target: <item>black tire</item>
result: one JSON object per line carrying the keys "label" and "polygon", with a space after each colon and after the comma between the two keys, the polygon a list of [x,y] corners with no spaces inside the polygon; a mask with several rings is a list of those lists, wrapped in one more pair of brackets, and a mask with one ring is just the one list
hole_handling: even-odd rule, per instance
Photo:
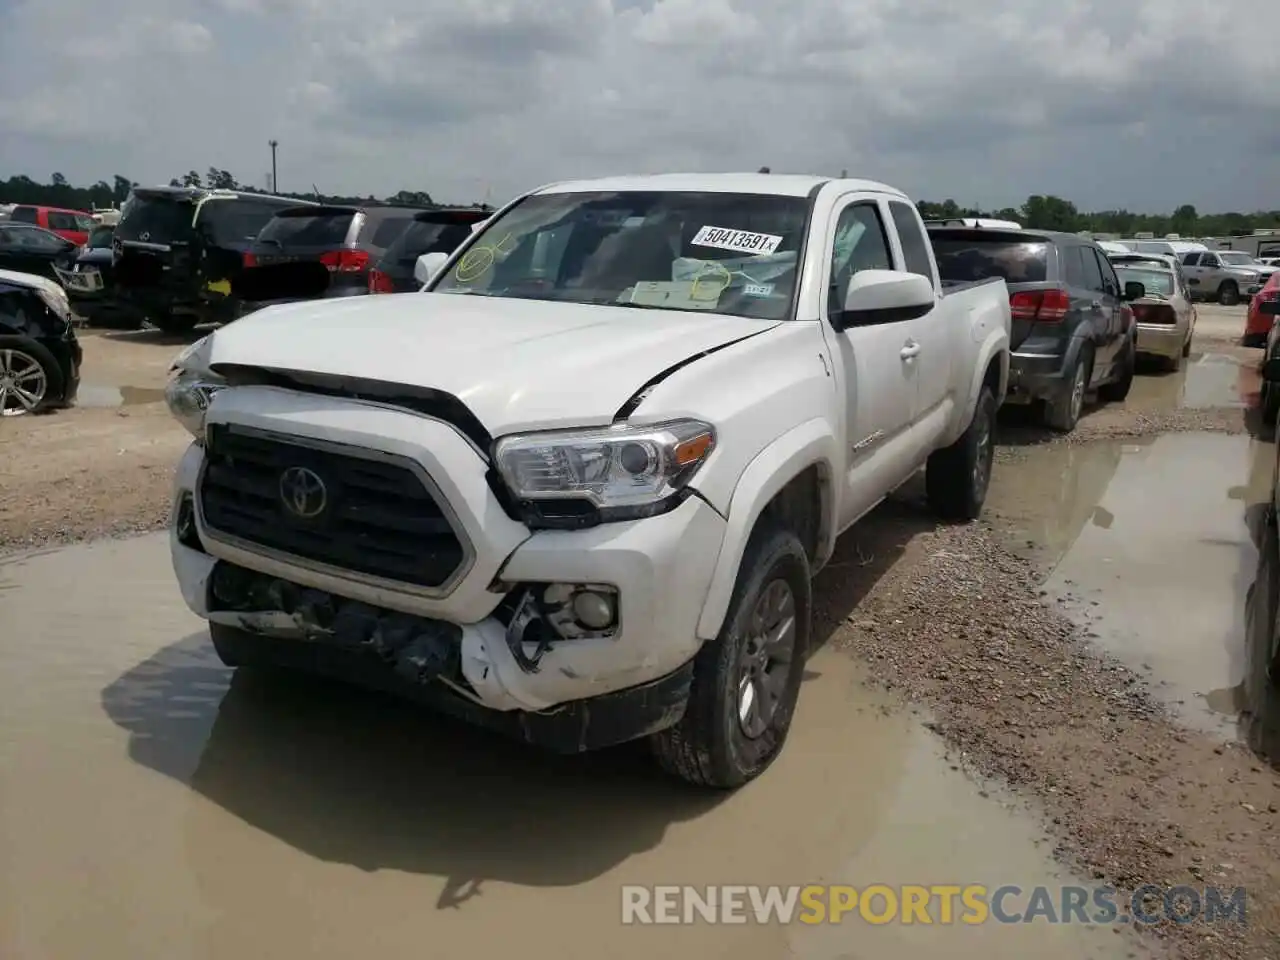
{"label": "black tire", "polygon": [[1265,426],[1274,428],[1280,416],[1280,390],[1270,383],[1264,381],[1261,388],[1260,401],[1260,413],[1262,421]]}
{"label": "black tire", "polygon": [[1240,299],[1238,286],[1235,281],[1227,280],[1222,283],[1218,289],[1217,296],[1217,300],[1220,305],[1226,306],[1230,306],[1238,304]]}
{"label": "black tire", "polygon": [[1087,393],[1092,363],[1092,348],[1088,346],[1081,349],[1071,375],[1059,396],[1045,403],[1044,422],[1049,428],[1062,433],[1069,433],[1075,428],[1083,411],[1085,394]]}
{"label": "black tire", "polygon": [[1106,402],[1123,402],[1130,393],[1135,375],[1137,360],[1136,342],[1131,337],[1121,362],[1121,368],[1116,380],[1099,387],[1098,394],[1100,399]]}
{"label": "black tire", "polygon": [[978,519],[981,512],[989,485],[995,449],[994,431],[996,412],[996,401],[990,389],[984,386],[979,396],[973,417],[964,433],[950,446],[934,452],[928,459],[926,471],[926,495],[930,507],[941,519],[963,521]]}
{"label": "black tire", "polygon": [[[794,533],[763,522],[753,533],[743,557],[725,621],[716,639],[705,644],[695,659],[692,686],[685,715],[679,723],[648,738],[657,762],[666,772],[695,785],[724,790],[734,789],[759,776],[781,753],[789,731],[799,693],[811,632],[811,592],[810,567],[803,545]],[[749,629],[759,604],[777,593],[780,582],[791,597],[794,628],[784,646],[774,648],[780,659],[752,657],[754,642]],[[766,666],[774,661],[779,669],[777,698],[767,722],[754,715],[765,727],[753,734],[744,728],[749,723],[740,716],[744,675],[751,659]]]}
{"label": "black tire", "polygon": [[1193,335],[1189,335],[1182,351],[1182,357],[1187,358],[1191,356]]}
{"label": "black tire", "polygon": [[[17,373],[30,366],[24,361],[29,360],[37,363],[44,375],[43,393],[31,409],[27,409],[16,400],[10,410],[22,405],[24,413],[41,414],[61,404],[65,394],[65,380],[62,369],[52,354],[38,342],[27,337],[17,336],[0,336],[0,351],[12,351],[11,356]],[[0,364],[7,365],[9,361],[0,356]],[[7,398],[2,403],[8,406]]]}
{"label": "black tire", "polygon": [[243,630],[223,624],[209,623],[208,626],[213,647],[218,657],[225,666],[232,668],[253,665],[256,659],[255,648],[264,644],[263,640]]}
{"label": "black tire", "polygon": [[180,314],[164,313],[147,318],[156,328],[167,334],[176,335],[183,335],[193,330],[199,321],[199,317],[189,314]]}

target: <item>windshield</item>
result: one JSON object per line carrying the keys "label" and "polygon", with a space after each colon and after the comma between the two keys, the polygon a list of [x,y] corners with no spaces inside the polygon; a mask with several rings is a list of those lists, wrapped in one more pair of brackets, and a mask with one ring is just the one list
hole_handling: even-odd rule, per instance
{"label": "windshield", "polygon": [[189,200],[160,196],[141,195],[134,193],[128,198],[122,208],[120,220],[116,228],[116,235],[122,240],[166,244],[176,241],[190,242],[195,206]]}
{"label": "windshield", "polygon": [[1116,271],[1122,283],[1133,281],[1142,283],[1145,288],[1146,296],[1159,296],[1167,298],[1173,295],[1175,286],[1173,273],[1153,267],[1128,266],[1116,264]]}
{"label": "windshield", "polygon": [[1254,266],[1255,262],[1252,256],[1244,252],[1219,252],[1220,259],[1226,264],[1230,266]]}
{"label": "windshield", "polygon": [[328,211],[315,215],[277,214],[263,227],[257,238],[260,243],[281,246],[301,246],[338,247],[343,245],[355,214],[352,210],[339,211]]}
{"label": "windshield", "polygon": [[693,310],[768,319],[783,319],[790,314],[798,260],[809,204],[800,197],[724,193],[628,191],[548,194],[529,197],[485,226],[467,250],[433,288],[434,292],[662,309]]}
{"label": "windshield", "polygon": [[112,245],[112,239],[114,232],[114,228],[107,226],[97,226],[90,232],[86,246],[91,249],[110,249]]}

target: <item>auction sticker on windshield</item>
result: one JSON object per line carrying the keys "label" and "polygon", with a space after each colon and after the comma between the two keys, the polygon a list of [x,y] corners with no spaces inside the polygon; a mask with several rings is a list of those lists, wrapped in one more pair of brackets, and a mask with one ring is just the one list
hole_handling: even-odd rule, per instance
{"label": "auction sticker on windshield", "polygon": [[782,240],[781,236],[743,231],[707,225],[702,227],[690,242],[695,245],[753,254],[774,254]]}

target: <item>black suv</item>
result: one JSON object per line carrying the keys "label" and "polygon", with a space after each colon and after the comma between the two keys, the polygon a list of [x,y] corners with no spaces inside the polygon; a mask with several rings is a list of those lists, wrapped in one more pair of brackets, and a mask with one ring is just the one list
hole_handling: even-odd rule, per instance
{"label": "black suv", "polygon": [[[292,280],[298,272],[290,268],[271,270],[278,266],[318,262],[328,270],[328,282],[319,296],[341,297],[368,293],[368,278],[372,267],[423,211],[420,207],[369,204],[358,206],[331,205],[298,207],[281,210],[264,226],[245,256],[244,266],[259,273],[251,284],[267,297],[263,302],[242,304],[242,314],[272,303],[311,298],[300,294]],[[274,289],[273,275],[282,279],[278,289]],[[250,285],[247,281],[237,289],[247,289]]]}
{"label": "black suv", "polygon": [[1129,393],[1136,362],[1136,327],[1128,301],[1141,298],[1145,291],[1140,283],[1122,284],[1104,252],[1092,241],[1075,235],[1050,231],[939,227],[929,229],[941,279],[946,283],[1002,277],[1008,285],[1012,317],[1009,401],[1043,404],[1044,422],[1053,429],[1069,433],[1080,419],[1086,393],[1095,390],[1103,401],[1122,401]]}
{"label": "black suv", "polygon": [[415,292],[423,285],[413,277],[416,260],[423,254],[434,252],[452,253],[470,234],[475,226],[491,216],[491,211],[478,208],[441,208],[418,213],[408,228],[387,250],[368,275],[368,290],[372,294]]}
{"label": "black suv", "polygon": [[244,258],[256,236],[279,210],[308,205],[295,199],[230,190],[177,187],[135,188],[125,203],[113,237],[113,265],[120,306],[168,332],[182,333],[202,322],[226,322],[240,312],[230,286],[243,267]]}

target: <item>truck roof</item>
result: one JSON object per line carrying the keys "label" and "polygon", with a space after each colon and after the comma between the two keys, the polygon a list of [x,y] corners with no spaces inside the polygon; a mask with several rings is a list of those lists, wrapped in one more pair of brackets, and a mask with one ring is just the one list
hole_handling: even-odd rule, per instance
{"label": "truck roof", "polygon": [[680,173],[624,176],[553,183],[540,188],[534,193],[611,192],[656,190],[681,192],[737,193],[805,197],[818,188],[829,183],[838,184],[849,190],[882,193],[909,200],[900,190],[876,181],[857,179],[842,179],[814,176],[750,172],[746,173]]}

